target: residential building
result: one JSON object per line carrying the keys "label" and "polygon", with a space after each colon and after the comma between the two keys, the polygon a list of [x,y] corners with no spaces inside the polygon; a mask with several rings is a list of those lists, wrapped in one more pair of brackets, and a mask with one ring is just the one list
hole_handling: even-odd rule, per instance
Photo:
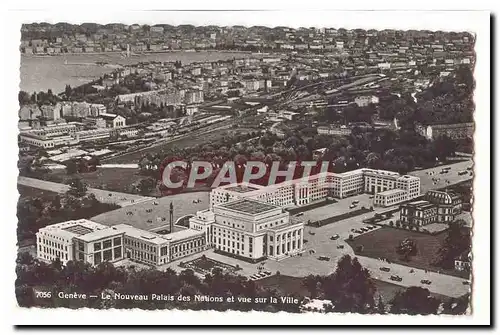
{"label": "residential building", "polygon": [[107,113],[100,113],[99,117],[105,120],[107,129],[108,128],[115,128],[122,127],[126,125],[126,119],[123,117],[119,115]]}
{"label": "residential building", "polygon": [[417,226],[421,227],[435,222],[435,220],[437,213],[437,208],[433,205],[426,201],[420,200],[401,205],[400,208],[400,220],[402,225]]}
{"label": "residential building", "polygon": [[348,126],[342,125],[337,126],[333,125],[329,125],[331,126],[321,126],[317,127],[317,130],[318,134],[323,135],[330,135],[347,136],[351,134],[352,132],[351,128],[346,127]]}
{"label": "residential building", "polygon": [[472,138],[474,133],[474,123],[460,123],[458,124],[448,124],[424,125],[418,124],[414,127],[416,132],[430,140],[434,140],[441,136],[446,136],[453,140],[458,139]]}
{"label": "residential building", "polygon": [[459,271],[469,271],[471,268],[471,253],[467,251],[464,251],[460,256],[455,259],[455,269]]}
{"label": "residential building", "polygon": [[400,208],[400,219],[403,225],[404,224],[423,226],[432,223],[449,223],[454,221],[457,215],[461,213],[462,209],[462,199],[457,195],[449,192],[433,190],[429,190],[425,195],[423,200],[401,205]]}
{"label": "residential building", "polygon": [[453,222],[458,214],[462,213],[462,201],[459,195],[450,192],[434,190],[430,190],[425,194],[424,199],[437,207],[437,213],[436,222]]}

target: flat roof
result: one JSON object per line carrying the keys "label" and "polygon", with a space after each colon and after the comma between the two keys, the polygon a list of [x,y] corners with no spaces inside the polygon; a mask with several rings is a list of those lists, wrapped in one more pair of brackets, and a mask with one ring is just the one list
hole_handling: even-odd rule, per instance
{"label": "flat roof", "polygon": [[387,196],[396,194],[400,193],[404,192],[402,193],[407,192],[401,189],[391,189],[393,190],[389,190],[377,193],[380,195]]}
{"label": "flat roof", "polygon": [[120,224],[110,227],[114,229],[119,232],[124,232],[128,236],[146,241],[155,244],[163,244],[168,242],[168,239],[158,234],[147,231],[140,229],[134,227],[126,224]]}
{"label": "flat roof", "polygon": [[77,238],[86,242],[91,242],[97,240],[104,239],[102,238],[112,237],[123,233],[124,232],[119,230],[112,228],[114,227],[108,227],[105,229],[100,229],[84,235],[76,236],[79,237]]}
{"label": "flat roof", "polygon": [[72,233],[73,233],[77,235],[83,235],[88,234],[94,231],[94,230],[88,227],[78,224],[75,225],[63,228],[61,229]]}
{"label": "flat roof", "polygon": [[233,186],[226,188],[226,190],[235,192],[240,193],[245,193],[257,190],[259,189],[257,188],[245,185],[235,185],[237,186]]}
{"label": "flat roof", "polygon": [[235,201],[219,205],[219,207],[249,214],[258,214],[273,210],[280,207],[269,204],[248,199],[241,199]]}
{"label": "flat roof", "polygon": [[196,236],[200,236],[204,234],[204,232],[192,229],[185,229],[180,231],[165,235],[166,239],[171,241],[172,242],[179,240],[181,240],[192,237]]}

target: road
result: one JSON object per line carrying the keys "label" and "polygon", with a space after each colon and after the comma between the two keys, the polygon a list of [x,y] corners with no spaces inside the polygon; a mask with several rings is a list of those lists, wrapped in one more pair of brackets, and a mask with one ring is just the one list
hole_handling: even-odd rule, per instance
{"label": "road", "polygon": [[[474,178],[468,173],[464,175],[458,175],[458,172],[466,170],[469,167],[473,166],[473,160],[467,160],[461,162],[445,165],[423,170],[419,170],[410,172],[409,175],[415,176],[420,178],[421,186],[421,193],[425,194],[428,190],[444,188],[444,187],[460,183]],[[449,167],[451,168],[449,172],[445,174],[440,174],[441,170],[445,167]],[[441,180],[434,184],[432,178],[438,178]],[[429,172],[434,173],[429,176]],[[448,179],[449,184],[445,183]]]}
{"label": "road", "polygon": [[[110,191],[93,188],[88,188],[88,193],[93,193],[100,202],[107,203],[113,203],[123,207],[137,204],[146,201],[152,200],[155,198],[131,194]],[[31,178],[19,176],[18,179],[18,184],[34,188],[46,190],[58,193],[65,193],[69,188],[69,186],[64,184],[47,181]]]}

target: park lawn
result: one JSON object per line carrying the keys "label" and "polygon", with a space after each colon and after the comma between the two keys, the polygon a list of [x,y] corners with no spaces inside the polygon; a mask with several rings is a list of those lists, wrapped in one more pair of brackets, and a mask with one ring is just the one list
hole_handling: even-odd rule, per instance
{"label": "park lawn", "polygon": [[[376,299],[378,299],[378,296],[381,295],[382,299],[385,304],[389,303],[399,291],[405,291],[406,287],[391,283],[375,279],[372,279],[376,287],[377,291],[375,295]],[[443,301],[451,298],[441,294],[431,292],[431,296],[439,299]]]}
{"label": "park lawn", "polygon": [[38,197],[44,199],[51,198],[58,194],[58,193],[46,190],[44,190],[27,186],[21,185],[22,184],[17,184],[17,188],[21,199],[23,198],[32,197]]}
{"label": "park lawn", "polygon": [[[438,256],[439,250],[443,243],[446,236],[445,231],[436,235],[432,235],[405,230],[387,227],[383,227],[374,231],[363,234],[350,241],[345,240],[353,249],[357,255],[375,258],[383,258],[387,259],[391,262],[422,269],[430,270],[435,272],[439,271],[445,274],[462,277],[466,276],[455,270],[446,270],[432,264]],[[411,257],[408,262],[401,260],[400,255],[396,254],[396,249],[400,242],[407,238],[415,240],[417,245],[417,255]],[[363,245],[363,252],[357,251],[357,247]]]}
{"label": "park lawn", "polygon": [[68,175],[65,169],[55,170],[48,174],[48,180],[55,182],[66,184],[68,180],[77,176],[86,182],[88,187],[93,188],[97,188],[112,191],[129,193],[128,187],[133,183],[147,177],[139,175],[139,169],[121,168],[100,168],[98,167],[96,171],[92,172],[75,174],[76,175]]}

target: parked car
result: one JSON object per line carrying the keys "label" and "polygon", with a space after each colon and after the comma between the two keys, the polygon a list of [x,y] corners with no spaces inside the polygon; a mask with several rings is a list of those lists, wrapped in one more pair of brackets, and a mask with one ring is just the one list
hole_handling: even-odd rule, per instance
{"label": "parked car", "polygon": [[362,233],[360,230],[355,230],[354,232],[359,234]]}
{"label": "parked car", "polygon": [[423,284],[427,284],[427,285],[431,284],[431,281],[427,280],[421,280],[422,285]]}
{"label": "parked car", "polygon": [[355,200],[351,203],[357,205],[359,202],[359,200]]}
{"label": "parked car", "polygon": [[334,235],[329,238],[332,240],[336,240],[340,238],[341,237],[337,234]]}
{"label": "parked car", "polygon": [[372,194],[369,198],[369,199],[373,199],[374,197]]}
{"label": "parked car", "polygon": [[330,258],[325,256],[320,256],[319,255],[318,260],[323,261],[330,261]]}
{"label": "parked car", "polygon": [[348,207],[351,209],[355,208],[357,206],[353,204],[352,204]]}
{"label": "parked car", "polygon": [[468,285],[471,283],[468,281],[463,281],[462,284],[464,285]]}
{"label": "parked car", "polygon": [[402,280],[402,278],[401,277],[396,275],[392,275],[390,278],[391,280],[401,282]]}
{"label": "parked car", "polygon": [[390,272],[390,268],[386,267],[381,267],[380,270],[386,272]]}
{"label": "parked car", "polygon": [[344,245],[339,245],[338,244],[337,249],[344,249]]}

